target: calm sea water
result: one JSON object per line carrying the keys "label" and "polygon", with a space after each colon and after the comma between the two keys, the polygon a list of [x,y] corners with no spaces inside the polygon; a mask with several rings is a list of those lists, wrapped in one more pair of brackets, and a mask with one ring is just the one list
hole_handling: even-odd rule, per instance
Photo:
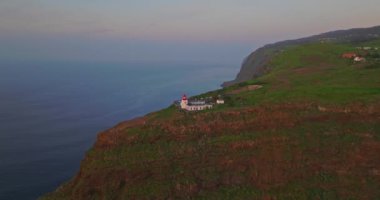
{"label": "calm sea water", "polygon": [[223,81],[232,79],[238,69],[219,65],[179,64],[117,64],[103,63],[99,64],[81,63],[44,63],[40,64],[0,64],[0,199],[35,199],[45,193],[52,191],[58,186],[71,178],[78,171],[81,159],[94,142],[98,132],[113,126],[118,122],[133,118],[161,108],[167,107],[184,93],[192,95],[211,90],[217,89]]}

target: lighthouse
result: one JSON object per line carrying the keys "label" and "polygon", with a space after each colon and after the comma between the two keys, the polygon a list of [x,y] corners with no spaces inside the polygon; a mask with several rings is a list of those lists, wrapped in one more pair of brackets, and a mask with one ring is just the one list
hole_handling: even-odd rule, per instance
{"label": "lighthouse", "polygon": [[184,94],[181,101],[181,108],[183,109],[187,109],[188,104],[188,100],[186,95]]}

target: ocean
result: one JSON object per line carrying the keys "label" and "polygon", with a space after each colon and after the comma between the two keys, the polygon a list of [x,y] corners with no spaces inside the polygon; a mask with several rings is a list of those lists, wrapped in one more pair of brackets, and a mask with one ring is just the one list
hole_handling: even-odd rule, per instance
{"label": "ocean", "polygon": [[218,89],[221,82],[233,79],[239,68],[224,65],[165,63],[90,63],[48,62],[31,64],[17,63],[0,64],[0,199],[35,199],[48,192],[52,191],[75,175],[86,152],[93,144],[99,132],[115,125],[119,122],[134,118],[168,106],[183,94],[193,95],[212,90]]}

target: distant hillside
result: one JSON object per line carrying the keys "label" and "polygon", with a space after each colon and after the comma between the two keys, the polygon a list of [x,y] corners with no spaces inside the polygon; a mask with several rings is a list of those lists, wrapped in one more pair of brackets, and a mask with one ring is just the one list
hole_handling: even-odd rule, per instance
{"label": "distant hillside", "polygon": [[53,192],[41,198],[50,200],[67,199],[83,200],[92,199],[276,199],[362,199],[367,200],[380,199],[380,69],[379,50],[365,52],[366,62],[355,62],[351,59],[346,59],[341,56],[344,52],[359,51],[356,46],[380,46],[380,40],[364,41],[352,44],[351,39],[345,43],[314,43],[286,46],[267,62],[271,67],[270,72],[258,78],[199,95],[198,98],[222,96],[227,104],[215,105],[214,109],[195,112],[186,112],[173,106],[137,119],[125,122],[99,134],[95,145],[87,153],[76,176]]}
{"label": "distant hillside", "polygon": [[367,28],[360,28],[347,30],[343,30],[335,31],[313,36],[294,40],[289,40],[267,45],[258,49],[246,58],[243,63],[240,71],[235,79],[231,81],[223,83],[222,87],[228,86],[256,78],[270,71],[272,67],[269,63],[274,56],[283,49],[288,46],[319,42],[349,43],[353,43],[369,41],[375,39],[380,38],[380,25],[375,27]]}

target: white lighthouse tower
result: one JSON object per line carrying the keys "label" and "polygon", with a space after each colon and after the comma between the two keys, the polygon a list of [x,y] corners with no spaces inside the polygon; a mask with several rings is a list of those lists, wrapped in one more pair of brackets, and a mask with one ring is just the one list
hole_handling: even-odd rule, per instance
{"label": "white lighthouse tower", "polygon": [[183,109],[187,109],[188,105],[188,100],[186,95],[184,94],[181,101],[181,108]]}

